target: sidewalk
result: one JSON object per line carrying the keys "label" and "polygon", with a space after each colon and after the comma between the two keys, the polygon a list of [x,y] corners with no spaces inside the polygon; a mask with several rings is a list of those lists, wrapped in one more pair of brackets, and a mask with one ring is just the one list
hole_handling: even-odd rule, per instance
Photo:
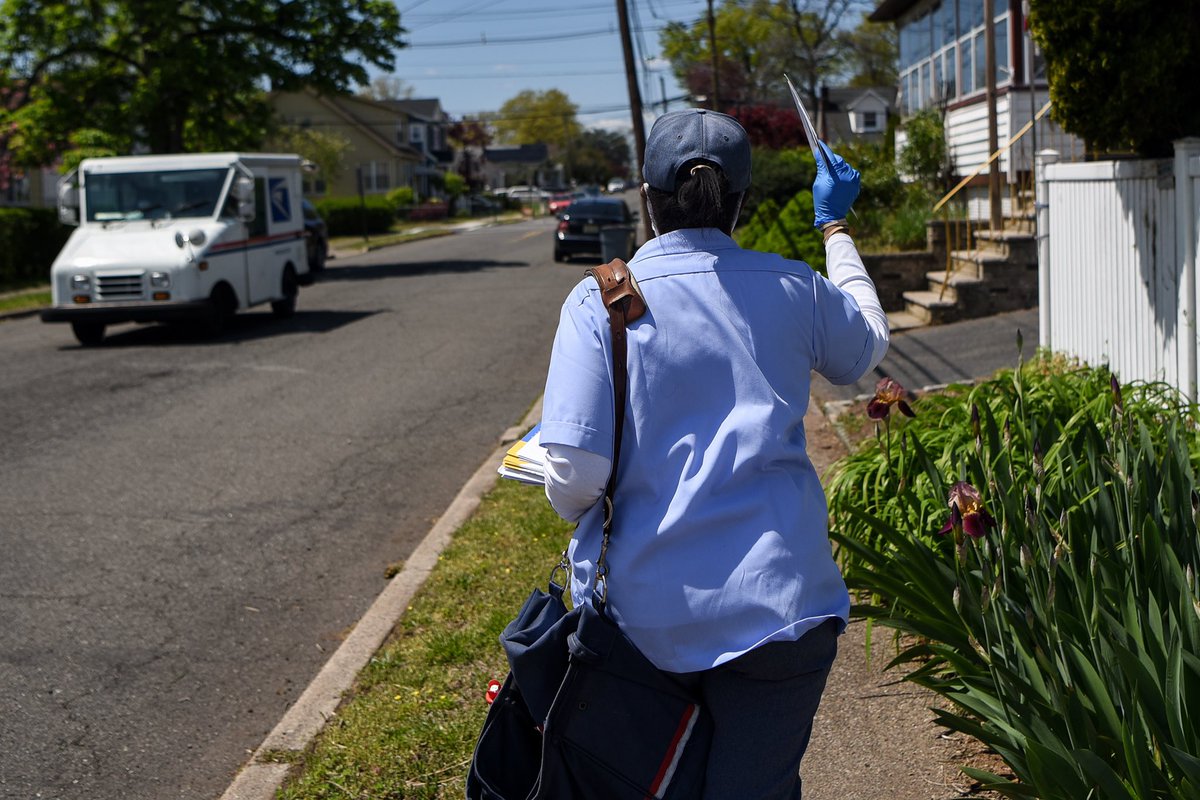
{"label": "sidewalk", "polygon": [[892,334],[889,352],[873,374],[847,386],[834,386],[817,377],[813,384],[813,396],[823,404],[842,403],[873,395],[879,379],[886,376],[894,379],[907,389],[917,391],[940,387],[953,382],[969,382],[989,376],[999,369],[1015,367],[1018,359],[1017,336],[1020,331],[1025,361],[1030,359],[1036,351],[1038,340],[1038,308],[1033,308],[948,324],[913,329]]}

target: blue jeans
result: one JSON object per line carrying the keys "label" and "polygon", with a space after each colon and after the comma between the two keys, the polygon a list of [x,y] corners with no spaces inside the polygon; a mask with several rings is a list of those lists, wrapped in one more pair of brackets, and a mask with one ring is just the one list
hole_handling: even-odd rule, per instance
{"label": "blue jeans", "polygon": [[836,654],[839,621],[831,618],[795,641],[768,643],[716,668],[673,675],[698,694],[714,719],[715,732],[709,757],[703,800],[801,800],[800,763],[810,739],[813,720]]}

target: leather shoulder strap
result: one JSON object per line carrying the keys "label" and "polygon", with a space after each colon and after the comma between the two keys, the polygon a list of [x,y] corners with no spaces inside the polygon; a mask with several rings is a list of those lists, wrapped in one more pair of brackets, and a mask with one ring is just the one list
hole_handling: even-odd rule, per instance
{"label": "leather shoulder strap", "polygon": [[598,597],[592,604],[603,613],[606,601],[608,572],[606,555],[612,533],[613,505],[625,414],[625,403],[627,384],[627,326],[646,312],[646,304],[626,263],[620,259],[614,259],[608,263],[588,270],[584,274],[595,279],[600,287],[604,304],[608,312],[613,349],[614,429],[613,454],[610,473],[605,490],[605,512],[601,550],[596,562]]}
{"label": "leather shoulder strap", "polygon": [[625,310],[625,325],[639,319],[646,312],[646,305],[634,278],[627,265],[623,260],[617,258],[605,264],[587,270],[585,274],[593,277],[600,287],[604,304],[611,313],[623,299],[628,298],[629,302]]}

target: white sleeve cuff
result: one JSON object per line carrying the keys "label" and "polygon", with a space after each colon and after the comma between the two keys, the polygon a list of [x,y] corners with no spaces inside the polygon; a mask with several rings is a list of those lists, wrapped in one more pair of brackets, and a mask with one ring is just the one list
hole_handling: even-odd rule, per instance
{"label": "white sleeve cuff", "polygon": [[575,522],[603,496],[611,467],[611,459],[583,449],[567,445],[548,444],[545,462],[545,493],[552,507],[564,519]]}

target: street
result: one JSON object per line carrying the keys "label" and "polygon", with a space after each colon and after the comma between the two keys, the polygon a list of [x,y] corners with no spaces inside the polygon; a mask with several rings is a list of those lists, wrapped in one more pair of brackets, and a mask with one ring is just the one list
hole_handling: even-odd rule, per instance
{"label": "street", "polygon": [[166,326],[114,325],[99,348],[79,348],[68,326],[42,324],[35,316],[0,324],[0,798],[205,799],[216,797],[384,586],[389,567],[402,561],[463,484],[540,393],[560,303],[588,265],[551,263],[553,219],[542,219],[421,241],[331,262],[320,282],[301,291],[295,318],[277,322],[264,306],[239,315],[230,331],[214,340]]}

